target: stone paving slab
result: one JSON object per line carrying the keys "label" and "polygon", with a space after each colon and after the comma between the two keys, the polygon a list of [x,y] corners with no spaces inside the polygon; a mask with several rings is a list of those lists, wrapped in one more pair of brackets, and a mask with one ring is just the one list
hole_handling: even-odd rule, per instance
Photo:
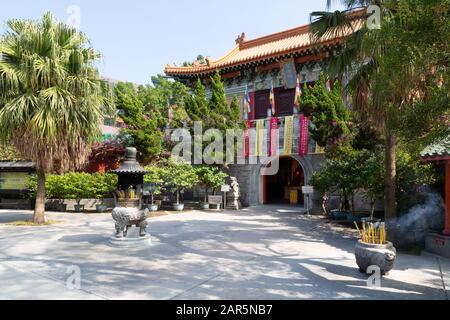
{"label": "stone paving slab", "polygon": [[[399,254],[396,267],[382,282],[382,288],[376,289],[368,288],[366,284],[367,276],[359,273],[354,260],[353,250],[355,242],[354,233],[333,227],[320,217],[312,216],[308,217],[289,209],[268,206],[248,209],[238,212],[192,212],[154,217],[150,219],[149,229],[154,243],[148,248],[131,250],[114,248],[107,244],[115,226],[108,214],[71,214],[49,213],[49,218],[63,221],[57,225],[38,227],[16,227],[5,224],[14,220],[30,218],[31,212],[0,210],[0,299],[261,299],[447,299],[450,285],[450,260],[427,254],[416,256]],[[65,285],[68,276],[67,271],[70,266],[79,266],[81,271],[81,291],[69,290]]]}

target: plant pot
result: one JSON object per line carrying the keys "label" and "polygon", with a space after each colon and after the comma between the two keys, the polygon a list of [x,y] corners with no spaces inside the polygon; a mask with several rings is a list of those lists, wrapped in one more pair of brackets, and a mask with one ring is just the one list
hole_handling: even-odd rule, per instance
{"label": "plant pot", "polygon": [[108,206],[101,204],[100,205],[96,205],[96,211],[99,213],[103,213],[107,212],[108,208]]}
{"label": "plant pot", "polygon": [[348,213],[349,214],[350,214],[349,212],[340,210],[331,210],[331,216],[333,220],[339,221],[343,221],[347,220]]}
{"label": "plant pot", "polygon": [[85,205],[74,205],[74,211],[77,213],[81,213],[85,211]]}
{"label": "plant pot", "polygon": [[369,266],[379,266],[382,275],[386,275],[393,269],[396,256],[396,250],[392,243],[388,242],[385,244],[372,244],[366,243],[361,240],[359,240],[355,248],[355,254],[356,262],[361,272],[366,273]]}
{"label": "plant pot", "polygon": [[67,204],[60,203],[62,204],[57,204],[56,206],[56,210],[59,212],[66,212],[67,210]]}
{"label": "plant pot", "polygon": [[159,207],[157,204],[149,204],[148,206],[148,210],[151,212],[155,212],[158,211]]}
{"label": "plant pot", "polygon": [[184,210],[184,204],[172,204],[173,209],[176,211],[180,212]]}
{"label": "plant pot", "polygon": [[370,217],[366,214],[361,214],[353,213],[349,212],[346,217],[347,221],[348,222],[352,224],[357,223],[361,223],[363,219],[366,219]]}
{"label": "plant pot", "polygon": [[208,210],[210,206],[209,203],[200,203],[200,209],[203,210]]}

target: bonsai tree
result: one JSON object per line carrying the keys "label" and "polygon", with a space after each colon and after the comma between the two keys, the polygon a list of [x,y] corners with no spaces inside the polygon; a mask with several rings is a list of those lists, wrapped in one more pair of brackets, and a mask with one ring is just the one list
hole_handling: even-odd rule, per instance
{"label": "bonsai tree", "polygon": [[175,192],[176,196],[176,204],[179,205],[180,203],[180,194],[184,192],[187,189],[191,188],[198,183],[198,178],[196,173],[193,167],[188,163],[172,159],[169,159],[167,170],[164,170],[163,177],[164,182],[171,190]]}
{"label": "bonsai tree", "polygon": [[163,179],[165,171],[166,170],[155,166],[149,166],[144,169],[149,172],[149,173],[144,176],[144,183],[146,183],[151,184],[152,188],[151,187],[149,191],[151,196],[151,203],[153,206],[154,202],[154,197],[155,195],[159,195],[161,193],[164,180]]}
{"label": "bonsai tree", "polygon": [[204,165],[199,167],[195,169],[198,179],[199,185],[203,187],[205,192],[204,202],[207,203],[208,192],[211,188],[214,190],[225,184],[225,180],[228,175],[222,171],[217,167]]}
{"label": "bonsai tree", "polygon": [[89,198],[95,194],[95,190],[92,187],[92,183],[90,183],[92,179],[91,175],[86,173],[68,173],[63,176],[64,178],[66,197],[69,199],[75,199],[79,207],[83,198]]}

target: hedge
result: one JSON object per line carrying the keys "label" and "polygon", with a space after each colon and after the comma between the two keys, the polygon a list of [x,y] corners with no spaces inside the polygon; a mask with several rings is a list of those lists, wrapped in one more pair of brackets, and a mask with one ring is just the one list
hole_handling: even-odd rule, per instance
{"label": "hedge", "polygon": [[[94,173],[96,174],[80,173],[75,173],[74,172],[61,175],[48,175],[46,178],[46,195],[47,199],[97,199],[110,198],[117,187],[117,176],[112,174]],[[31,196],[34,197],[37,187],[37,181],[35,176],[31,176],[28,182],[28,186]]]}

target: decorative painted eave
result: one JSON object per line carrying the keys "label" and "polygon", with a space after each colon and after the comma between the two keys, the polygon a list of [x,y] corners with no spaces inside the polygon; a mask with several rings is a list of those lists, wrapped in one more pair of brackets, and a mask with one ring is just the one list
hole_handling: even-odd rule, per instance
{"label": "decorative painted eave", "polygon": [[447,137],[429,146],[421,153],[421,157],[423,161],[441,161],[450,160],[450,135],[447,136]]}
{"label": "decorative painted eave", "polygon": [[[189,67],[182,67],[167,65],[165,69],[166,75],[171,76],[191,77],[214,72],[217,70],[232,69],[241,66],[267,61],[282,59],[288,56],[292,56],[309,52],[313,54],[318,45],[313,42],[310,30],[310,25],[304,25],[299,27],[280,32],[252,40],[247,40],[244,33],[236,39],[236,46],[222,57],[216,60],[206,59],[206,64],[199,64]],[[365,21],[365,9],[356,10],[349,14],[349,15],[357,18],[352,21],[352,27],[347,30],[338,36],[333,36],[330,34],[325,34],[320,41],[321,48],[331,47],[342,44],[347,36],[362,28]]]}

